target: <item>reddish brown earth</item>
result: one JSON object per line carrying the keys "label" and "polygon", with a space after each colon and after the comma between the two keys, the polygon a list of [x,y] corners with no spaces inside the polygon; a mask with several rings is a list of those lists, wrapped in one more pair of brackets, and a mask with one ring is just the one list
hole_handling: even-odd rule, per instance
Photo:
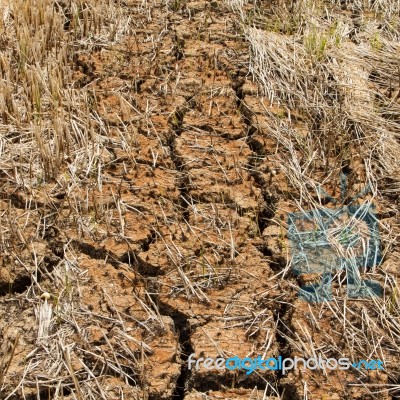
{"label": "reddish brown earth", "polygon": [[[134,26],[117,44],[79,51],[74,58],[74,87],[92,90],[91,104],[102,124],[100,153],[90,171],[78,171],[79,181],[72,181],[64,164],[57,178],[37,187],[12,186],[3,175],[0,206],[2,226],[0,268],[0,331],[1,399],[89,399],[89,393],[111,399],[328,399],[393,399],[386,391],[373,396],[368,385],[395,383],[386,371],[365,373],[353,371],[291,371],[285,376],[275,371],[253,373],[221,371],[187,370],[187,356],[193,352],[198,357],[311,356],[316,349],[331,357],[350,356],[362,358],[337,321],[344,300],[332,307],[309,304],[296,298],[298,285],[318,279],[314,276],[294,277],[288,270],[282,275],[289,255],[286,228],[287,213],[296,210],[292,189],[275,156],[279,145],[268,131],[262,105],[267,103],[247,72],[248,46],[239,33],[236,15],[222,1],[205,1],[169,4],[154,0],[150,18],[136,1],[123,1],[124,12],[132,15]],[[364,327],[361,318],[370,307],[370,301],[346,301],[352,315],[349,320],[361,332],[353,341],[362,341],[366,332],[371,354],[375,354],[380,328],[378,317]],[[38,336],[39,315],[44,303],[41,293],[49,291],[53,315],[48,341]],[[398,354],[390,352],[391,343],[382,343],[382,354],[390,365],[390,376],[398,374]],[[384,214],[391,200],[382,198],[379,208],[383,221],[395,218],[393,213]],[[300,116],[291,123],[300,132],[307,128]],[[388,254],[383,266],[399,277]],[[349,167],[356,172],[359,160],[354,156]],[[355,191],[363,177],[353,173]],[[339,294],[346,290],[335,283]]]}

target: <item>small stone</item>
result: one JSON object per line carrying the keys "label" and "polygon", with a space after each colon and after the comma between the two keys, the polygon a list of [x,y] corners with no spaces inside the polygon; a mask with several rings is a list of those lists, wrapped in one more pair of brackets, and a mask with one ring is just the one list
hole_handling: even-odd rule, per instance
{"label": "small stone", "polygon": [[6,267],[5,269],[4,267],[2,268],[0,268],[0,282],[5,283],[10,283],[11,281],[11,277],[9,272]]}

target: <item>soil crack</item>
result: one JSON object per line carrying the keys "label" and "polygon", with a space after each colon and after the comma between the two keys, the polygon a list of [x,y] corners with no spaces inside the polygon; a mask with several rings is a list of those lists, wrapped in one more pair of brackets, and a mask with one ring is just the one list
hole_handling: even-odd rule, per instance
{"label": "soil crack", "polygon": [[178,338],[180,350],[181,372],[176,382],[176,386],[171,398],[178,400],[183,400],[187,391],[190,390],[189,385],[191,372],[188,367],[188,358],[194,351],[190,341],[191,332],[190,325],[188,318],[185,314],[175,309],[164,303],[157,300],[160,313],[163,315],[169,316],[174,322],[174,326],[178,333]]}

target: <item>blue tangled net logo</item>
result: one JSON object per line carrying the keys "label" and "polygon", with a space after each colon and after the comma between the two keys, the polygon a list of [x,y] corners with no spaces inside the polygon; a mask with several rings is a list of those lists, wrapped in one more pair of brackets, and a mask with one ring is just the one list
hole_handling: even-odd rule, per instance
{"label": "blue tangled net logo", "polygon": [[[360,275],[360,268],[369,269],[380,264],[382,260],[380,248],[379,226],[374,203],[369,202],[361,205],[351,205],[354,201],[369,192],[369,186],[351,200],[349,204],[343,206],[346,189],[346,175],[342,174],[341,181],[341,206],[334,208],[323,208],[307,211],[288,213],[288,235],[291,254],[291,266],[295,275],[318,273],[321,277],[321,282],[302,286],[299,291],[299,297],[309,302],[333,301],[331,285],[333,272],[346,270],[347,296],[354,299],[360,299],[381,296],[383,292],[381,285],[375,281],[362,279]],[[338,201],[324,192],[324,196],[331,202],[337,205]]]}

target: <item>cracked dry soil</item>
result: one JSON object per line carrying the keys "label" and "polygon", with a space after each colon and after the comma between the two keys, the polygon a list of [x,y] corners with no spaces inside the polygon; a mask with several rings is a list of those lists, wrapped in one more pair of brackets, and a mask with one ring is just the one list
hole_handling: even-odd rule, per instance
{"label": "cracked dry soil", "polygon": [[[187,358],[193,352],[198,357],[236,356],[304,356],[302,346],[311,334],[315,349],[327,346],[326,330],[334,331],[336,347],[346,350],[351,344],[342,342],[340,328],[334,326],[334,312],[327,307],[319,316],[312,305],[297,300],[295,276],[280,277],[287,260],[287,241],[276,221],[285,223],[288,212],[297,210],[287,194],[289,185],[273,159],[278,144],[263,123],[263,97],[247,71],[249,48],[238,31],[237,16],[221,1],[201,1],[169,6],[160,0],[153,1],[150,18],[135,1],[124,1],[124,9],[135,21],[134,33],[123,35],[118,43],[77,53],[72,61],[74,88],[93,93],[92,106],[106,133],[96,167],[100,173],[86,174],[76,183],[55,179],[34,188],[4,184],[1,189],[0,212],[3,226],[0,275],[1,399],[87,399],[97,395],[112,399],[302,399],[307,392],[310,399],[373,399],[367,387],[351,386],[362,378],[365,383],[388,383],[386,372],[369,371],[366,377],[356,371],[293,371],[286,375],[274,370],[245,375],[245,371],[187,369]],[[45,302],[52,310],[53,317],[45,337],[37,334]],[[352,321],[357,324],[363,305],[354,301]],[[44,292],[51,293],[49,301],[39,297]]]}

